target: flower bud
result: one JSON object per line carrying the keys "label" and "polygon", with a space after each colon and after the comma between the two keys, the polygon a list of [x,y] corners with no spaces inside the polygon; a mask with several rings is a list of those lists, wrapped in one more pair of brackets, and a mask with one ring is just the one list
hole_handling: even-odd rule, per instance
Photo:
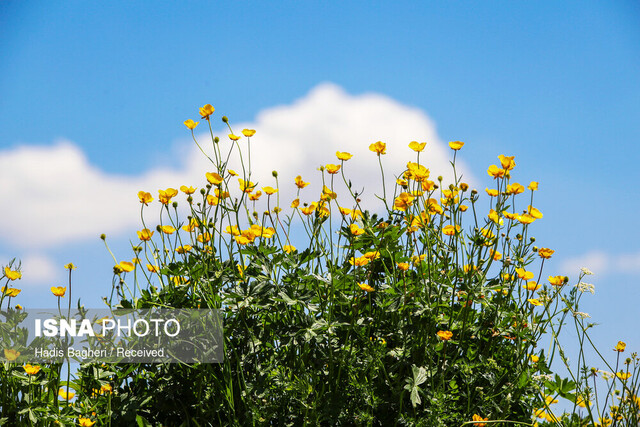
{"label": "flower bud", "polygon": [[173,207],[176,208],[178,207],[178,202],[175,202],[175,200],[172,204]]}
{"label": "flower bud", "polygon": [[228,123],[228,117],[226,116],[222,116],[222,120],[224,123]]}
{"label": "flower bud", "polygon": [[106,241],[106,233],[105,235],[104,233],[100,235],[100,239],[104,241],[105,239]]}
{"label": "flower bud", "polygon": [[468,190],[469,186],[467,183],[461,183],[460,185],[460,189],[464,192]]}
{"label": "flower bud", "polygon": [[203,188],[201,188],[200,191],[201,195],[205,195],[206,194],[206,190]]}
{"label": "flower bud", "polygon": [[535,237],[530,237],[530,242],[532,243],[536,241]]}
{"label": "flower bud", "polygon": [[213,143],[219,143],[220,140],[219,137],[215,136],[213,141],[215,142]]}
{"label": "flower bud", "polygon": [[439,175],[441,176],[438,176],[437,180],[438,178],[438,181],[442,182],[441,181],[443,180],[443,176]]}
{"label": "flower bud", "polygon": [[275,178],[279,177],[278,176],[278,172],[274,170],[272,172],[272,176]]}

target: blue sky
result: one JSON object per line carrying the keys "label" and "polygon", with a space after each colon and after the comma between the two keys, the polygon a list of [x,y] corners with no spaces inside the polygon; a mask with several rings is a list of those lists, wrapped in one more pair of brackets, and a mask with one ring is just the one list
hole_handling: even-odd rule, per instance
{"label": "blue sky", "polygon": [[[596,296],[585,296],[585,309],[601,326],[594,334],[606,346],[626,338],[631,349],[640,350],[640,333],[637,327],[640,265],[640,237],[636,217],[639,206],[640,74],[640,5],[634,1],[438,2],[198,2],[30,2],[4,1],[0,3],[0,175],[0,194],[3,200],[0,247],[2,263],[15,256],[25,259],[24,295],[35,304],[48,305],[48,286],[62,284],[61,266],[70,261],[77,263],[77,295],[95,306],[110,287],[111,260],[97,236],[108,230],[112,247],[124,257],[137,223],[120,218],[119,193],[135,201],[136,185],[147,185],[189,175],[191,146],[183,120],[197,117],[197,108],[209,102],[234,123],[253,124],[274,145],[271,154],[284,167],[314,167],[306,161],[278,154],[275,149],[299,140],[300,157],[312,152],[327,138],[353,135],[341,148],[350,151],[385,137],[430,140],[435,148],[452,139],[467,142],[460,157],[479,190],[491,185],[486,169],[500,154],[515,155],[520,182],[540,181],[535,205],[546,215],[533,229],[540,244],[557,250],[546,272],[577,277],[576,265],[589,267],[597,274],[587,279],[596,285]],[[387,114],[362,126],[356,108],[366,117],[374,104]],[[61,210],[55,199],[87,211],[85,221]],[[284,108],[291,120],[282,122],[276,107]],[[72,239],[61,236],[71,225],[77,230]],[[75,186],[84,176],[96,188]],[[412,120],[402,121],[403,114],[416,114]],[[48,205],[37,201],[49,197]]]}

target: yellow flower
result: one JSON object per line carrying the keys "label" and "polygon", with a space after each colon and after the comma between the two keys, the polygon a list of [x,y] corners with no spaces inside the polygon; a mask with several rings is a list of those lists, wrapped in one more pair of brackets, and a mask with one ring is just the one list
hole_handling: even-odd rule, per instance
{"label": "yellow flower", "polygon": [[559,275],[555,276],[549,276],[548,279],[551,285],[556,286],[561,286],[566,282],[564,281],[569,279],[564,276]]}
{"label": "yellow flower", "polygon": [[538,299],[527,299],[527,301],[531,304],[535,306],[541,306],[543,303]]}
{"label": "yellow flower", "polygon": [[28,375],[34,375],[38,373],[40,371],[41,367],[37,365],[25,364],[23,367],[23,368]]}
{"label": "yellow flower", "polygon": [[631,377],[633,375],[629,372],[625,372],[621,371],[617,373],[616,372],[616,376],[620,379],[624,381]]}
{"label": "yellow flower", "polygon": [[326,201],[328,201],[333,200],[337,198],[337,194],[328,187],[327,186],[323,186],[323,192],[322,190],[321,200]]}
{"label": "yellow flower", "polygon": [[237,172],[233,171],[235,170],[229,169],[228,172],[231,176],[238,176]]}
{"label": "yellow flower", "polygon": [[230,196],[229,192],[225,191],[222,191],[218,188],[216,188],[214,192],[215,192],[216,197],[220,198],[221,199],[229,198]]}
{"label": "yellow flower", "polygon": [[352,158],[352,154],[351,154],[347,152],[342,152],[338,151],[337,150],[336,155],[339,160],[346,161]]}
{"label": "yellow flower", "polygon": [[234,134],[228,134],[228,137],[233,141],[238,141],[240,138],[241,137]]}
{"label": "yellow flower", "polygon": [[149,272],[154,273],[158,273],[159,271],[159,267],[149,264],[147,264],[147,268]]}
{"label": "yellow flower", "polygon": [[512,184],[507,185],[506,191],[509,195],[510,194],[516,195],[524,192],[524,186],[518,183],[514,183]]}
{"label": "yellow flower", "polygon": [[524,215],[519,215],[517,216],[517,220],[521,222],[523,224],[530,224],[536,220],[536,218],[529,214],[522,214]]}
{"label": "yellow flower", "polygon": [[67,393],[65,389],[61,388],[60,388],[58,392],[59,396],[64,400],[68,400],[72,399],[75,395],[75,392],[71,392]]}
{"label": "yellow flower", "polygon": [[18,310],[22,310],[24,308],[19,304],[18,304],[14,307]]}
{"label": "yellow flower", "polygon": [[183,184],[180,188],[180,190],[184,192],[184,193],[188,195],[193,194],[196,190],[196,188],[189,186],[191,187],[188,187],[184,185]]}
{"label": "yellow flower", "polygon": [[490,252],[491,255],[494,260],[494,261],[498,261],[502,258],[502,254],[499,251],[495,250],[492,249]]}
{"label": "yellow flower", "polygon": [[206,232],[197,236],[196,240],[201,243],[205,243],[210,241],[212,237],[210,233]]}
{"label": "yellow flower", "polygon": [[360,228],[357,224],[351,224],[349,227],[350,231],[352,235],[357,236],[361,235],[365,233],[365,230]]}
{"label": "yellow flower", "polygon": [[295,198],[297,199],[293,200],[291,204],[291,208],[297,208],[299,206],[300,202],[299,198]]}
{"label": "yellow flower", "polygon": [[111,385],[109,384],[105,384],[101,386],[100,390],[99,390],[101,394],[106,393],[112,393],[113,389]]}
{"label": "yellow flower", "polygon": [[2,291],[6,296],[13,297],[17,297],[21,291],[21,289],[4,287],[3,286]]}
{"label": "yellow flower", "polygon": [[[263,193],[261,191],[257,191],[254,193],[250,193],[249,195],[249,199],[252,201],[256,201],[260,198]],[[271,188],[270,186],[269,188]]]}
{"label": "yellow flower", "polygon": [[92,427],[95,423],[95,421],[93,421],[89,418],[81,417],[79,417],[79,425],[82,427]]}
{"label": "yellow flower", "polygon": [[363,290],[367,292],[374,292],[375,290],[375,289],[368,285],[363,283],[358,283],[358,286]]}
{"label": "yellow flower", "polygon": [[187,278],[179,276],[175,276],[177,277],[173,277],[170,279],[173,283],[175,287],[189,284],[189,282]]}
{"label": "yellow flower", "polygon": [[206,104],[201,108],[199,110],[202,119],[204,119],[209,120],[209,116],[215,111],[215,109],[212,105],[208,104]]}
{"label": "yellow flower", "polygon": [[223,182],[223,178],[217,173],[213,172],[209,172],[205,173],[207,181],[213,185],[218,185],[222,183]]}
{"label": "yellow flower", "polygon": [[242,132],[245,137],[250,137],[254,135],[255,135],[256,131],[252,129],[243,129],[243,131]]}
{"label": "yellow flower", "polygon": [[263,187],[263,189],[267,195],[271,195],[276,193],[277,191],[278,193],[278,189],[275,189],[269,186],[265,187]]}
{"label": "yellow flower", "polygon": [[297,187],[301,189],[307,187],[305,186],[309,185],[309,182],[304,182],[299,174],[295,179],[295,183]]}
{"label": "yellow flower", "polygon": [[192,218],[189,223],[189,224],[183,226],[182,229],[187,232],[192,232],[198,225],[198,221],[194,218]]}
{"label": "yellow flower", "polygon": [[380,258],[380,254],[379,251],[371,251],[367,252],[362,256],[370,260],[378,259]]}
{"label": "yellow flower", "polygon": [[530,355],[529,358],[531,362],[536,363],[539,361],[539,357],[536,355]]}
{"label": "yellow flower", "polygon": [[451,149],[456,151],[461,149],[464,145],[464,142],[458,141],[452,141],[448,143]]}
{"label": "yellow flower", "polygon": [[441,330],[437,332],[437,336],[443,341],[447,341],[451,339],[453,335],[454,334],[450,331],[443,331]]}
{"label": "yellow flower", "polygon": [[144,241],[148,241],[151,240],[152,235],[153,237],[154,232],[146,228],[140,231],[137,231],[137,234],[140,240]]}
{"label": "yellow flower", "polygon": [[518,268],[517,267],[516,272],[519,278],[525,280],[529,280],[533,278],[534,277],[534,273],[524,270],[524,268]]}
{"label": "yellow flower", "polygon": [[503,225],[504,222],[502,218],[500,218],[498,213],[493,209],[490,209],[490,213],[488,214],[488,218],[495,223],[501,225]]}
{"label": "yellow flower", "polygon": [[118,265],[121,270],[125,272],[130,272],[134,270],[135,268],[134,264],[130,262],[126,261],[121,261]]}
{"label": "yellow flower", "polygon": [[227,226],[225,230],[225,233],[230,234],[234,236],[239,236],[240,234],[240,232],[237,226],[235,225],[231,226]]}
{"label": "yellow flower", "polygon": [[188,129],[192,130],[196,128],[195,127],[200,123],[198,122],[194,122],[193,120],[189,119],[185,121],[184,120],[184,124]]}
{"label": "yellow flower", "polygon": [[405,262],[398,262],[397,265],[398,268],[403,271],[407,271],[409,268],[409,264]]}
{"label": "yellow flower", "polygon": [[485,190],[489,196],[494,197],[498,196],[499,194],[498,190],[494,189],[490,189],[486,188]]}
{"label": "yellow flower", "polygon": [[503,169],[498,168],[496,165],[492,165],[488,168],[487,173],[495,179],[496,178],[502,177],[504,176],[506,171]]}
{"label": "yellow flower", "polygon": [[551,258],[552,255],[555,251],[548,248],[539,248],[538,253],[538,255],[542,258],[547,259]]}
{"label": "yellow flower", "polygon": [[340,170],[341,166],[342,165],[328,164],[327,164],[325,168],[329,174],[335,174]]}
{"label": "yellow flower", "polygon": [[178,194],[177,190],[172,188],[168,188],[165,190],[158,190],[159,192],[159,200],[162,204],[167,205],[169,204],[172,198]]}
{"label": "yellow flower", "polygon": [[358,266],[364,266],[369,263],[370,260],[368,258],[364,257],[357,257],[359,258],[352,257],[349,261],[351,265]]}
{"label": "yellow flower", "polygon": [[394,209],[402,211],[406,211],[407,208],[412,205],[413,201],[416,198],[410,194],[406,192],[402,192],[394,201]]}
{"label": "yellow flower", "polygon": [[235,239],[237,243],[241,245],[245,245],[253,242],[253,239],[251,239],[245,235],[238,235],[240,236],[235,236]]}
{"label": "yellow flower", "polygon": [[240,190],[246,193],[251,193],[256,185],[254,183],[250,181],[246,181],[240,178],[238,180],[240,188]]}
{"label": "yellow flower", "polygon": [[420,143],[417,142],[417,141],[413,141],[408,144],[409,148],[416,152],[420,152],[423,151],[426,145],[426,142]]}
{"label": "yellow flower", "polygon": [[12,349],[4,349],[4,355],[7,360],[11,362],[11,361],[15,361],[20,355],[20,352]]}
{"label": "yellow flower", "polygon": [[538,182],[534,181],[531,181],[531,182],[527,188],[532,191],[534,191],[538,190]]}
{"label": "yellow flower", "polygon": [[184,245],[176,248],[176,252],[183,254],[190,251],[192,248],[192,246],[188,245]]}
{"label": "yellow flower", "polygon": [[423,166],[417,163],[413,162],[408,162],[407,167],[409,173],[408,177],[418,182],[422,182],[430,177],[430,170]]}
{"label": "yellow flower", "polygon": [[528,208],[528,212],[532,217],[536,219],[540,219],[543,218],[543,214],[537,209],[529,205]]}
{"label": "yellow flower", "polygon": [[532,281],[530,281],[522,286],[529,291],[536,291],[542,286],[537,283],[538,282]]}
{"label": "yellow flower", "polygon": [[153,198],[151,194],[147,192],[141,191],[140,192],[139,190],[138,195],[140,202],[147,206],[152,200],[153,202]]}
{"label": "yellow flower", "polygon": [[[488,418],[482,418],[480,415],[474,414],[471,421],[488,421]],[[474,426],[479,427],[483,427],[487,425],[487,423],[478,422],[474,422]]]}
{"label": "yellow flower", "polygon": [[52,292],[54,296],[60,297],[64,297],[66,292],[66,287],[51,287],[51,292]]}
{"label": "yellow flower", "polygon": [[549,405],[553,404],[558,403],[558,399],[555,399],[551,396],[544,396],[543,394],[543,396],[545,399],[546,404]]}
{"label": "yellow flower", "polygon": [[455,227],[452,225],[446,225],[442,230],[442,231],[445,235],[452,236],[460,232],[460,227],[461,226],[457,225]]}
{"label": "yellow flower", "polygon": [[614,349],[614,351],[620,352],[624,352],[626,347],[626,343],[619,341]]}
{"label": "yellow flower", "polygon": [[21,279],[22,275],[20,271],[15,271],[11,270],[7,265],[4,269],[5,276],[10,280],[12,281],[14,280]]}
{"label": "yellow flower", "polygon": [[310,215],[317,210],[317,204],[315,201],[308,206],[301,209],[301,212],[305,215]]}
{"label": "yellow flower", "polygon": [[514,156],[509,156],[499,155],[498,157],[501,163],[502,168],[507,171],[511,170],[515,167]]}
{"label": "yellow flower", "polygon": [[284,245],[282,249],[287,253],[289,253],[293,252],[297,250],[294,246],[290,245]]}
{"label": "yellow flower", "polygon": [[579,407],[586,408],[588,404],[590,406],[591,406],[591,402],[587,399],[586,399],[582,396],[578,395],[576,399],[576,403]]}
{"label": "yellow flower", "polygon": [[65,265],[64,268],[70,270],[75,270],[76,268],[76,267],[73,263],[69,263]]}
{"label": "yellow flower", "polygon": [[477,271],[478,269],[478,267],[470,264],[467,264],[463,266],[463,271],[466,273],[468,273],[472,271]]}
{"label": "yellow flower", "polygon": [[374,143],[369,146],[369,150],[378,154],[378,156],[386,154],[386,144],[380,141],[379,141],[375,143]]}
{"label": "yellow flower", "polygon": [[169,225],[165,225],[160,227],[162,232],[166,234],[171,234],[175,232],[176,230],[173,226]]}

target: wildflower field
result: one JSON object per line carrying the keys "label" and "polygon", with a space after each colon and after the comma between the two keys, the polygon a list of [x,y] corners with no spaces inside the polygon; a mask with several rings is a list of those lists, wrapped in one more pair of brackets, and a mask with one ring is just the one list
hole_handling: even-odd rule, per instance
{"label": "wildflower field", "polygon": [[[109,308],[209,308],[222,310],[224,320],[224,361],[210,364],[83,364],[73,373],[69,365],[19,363],[21,348],[13,338],[18,328],[10,320],[23,309],[19,294],[20,264],[17,260],[2,268],[1,330],[4,346],[0,371],[0,425],[161,426],[334,426],[511,426],[639,426],[638,357],[620,341],[605,349],[595,349],[588,335],[588,315],[579,310],[580,299],[593,293],[593,286],[581,280],[592,272],[583,268],[577,282],[545,269],[545,261],[554,255],[553,242],[538,243],[532,234],[543,215],[534,205],[538,183],[517,175],[515,156],[499,155],[486,172],[494,178],[494,187],[478,191],[456,177],[456,157],[464,154],[464,142],[449,141],[454,183],[431,175],[424,142],[406,141],[413,153],[404,170],[386,171],[383,163],[388,148],[384,142],[361,141],[378,160],[384,186],[368,190],[379,196],[379,206],[364,206],[348,175],[357,158],[347,152],[327,153],[319,172],[304,171],[292,182],[280,182],[277,170],[269,177],[252,177],[251,144],[259,144],[259,130],[234,130],[226,117],[221,117],[229,134],[213,135],[214,108],[208,104],[199,109],[200,123],[190,119],[184,122],[211,167],[199,183],[175,183],[176,188],[139,191],[141,225],[128,256],[114,256],[112,288],[103,290]],[[69,263],[67,287],[52,287],[52,305],[71,311],[74,264]],[[561,328],[575,328],[581,347],[576,360],[569,361],[562,347]],[[298,190],[295,200],[283,200],[278,191],[285,186]],[[193,130],[207,125],[211,138],[198,141]],[[322,191],[312,195],[307,187],[312,179],[322,183]],[[231,170],[229,160],[233,154],[240,159],[240,167]],[[587,349],[601,356],[599,361],[586,360]],[[396,178],[392,188],[384,185],[384,175]],[[561,400],[570,411],[553,410]],[[553,367],[563,367],[562,376]]]}

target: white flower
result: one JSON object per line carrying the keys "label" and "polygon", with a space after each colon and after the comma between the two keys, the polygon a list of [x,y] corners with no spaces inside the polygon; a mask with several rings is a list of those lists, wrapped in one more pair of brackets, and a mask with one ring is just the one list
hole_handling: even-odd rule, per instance
{"label": "white flower", "polygon": [[583,319],[592,317],[587,313],[583,312],[577,312],[577,311],[573,313],[575,317],[581,317]]}
{"label": "white flower", "polygon": [[554,378],[553,377],[551,374],[545,375],[542,374],[538,375],[534,375],[533,378],[536,381],[546,380],[550,381]]}
{"label": "white flower", "polygon": [[580,292],[587,292],[587,291],[594,295],[595,292],[595,288],[593,284],[583,283],[585,282],[581,282],[576,285],[576,286]]}
{"label": "white flower", "polygon": [[584,275],[593,275],[594,273],[587,268],[582,266],[581,271]]}
{"label": "white flower", "polygon": [[613,373],[601,370],[598,370],[598,372],[600,372],[602,377],[604,380],[608,380],[614,378],[615,376]]}

